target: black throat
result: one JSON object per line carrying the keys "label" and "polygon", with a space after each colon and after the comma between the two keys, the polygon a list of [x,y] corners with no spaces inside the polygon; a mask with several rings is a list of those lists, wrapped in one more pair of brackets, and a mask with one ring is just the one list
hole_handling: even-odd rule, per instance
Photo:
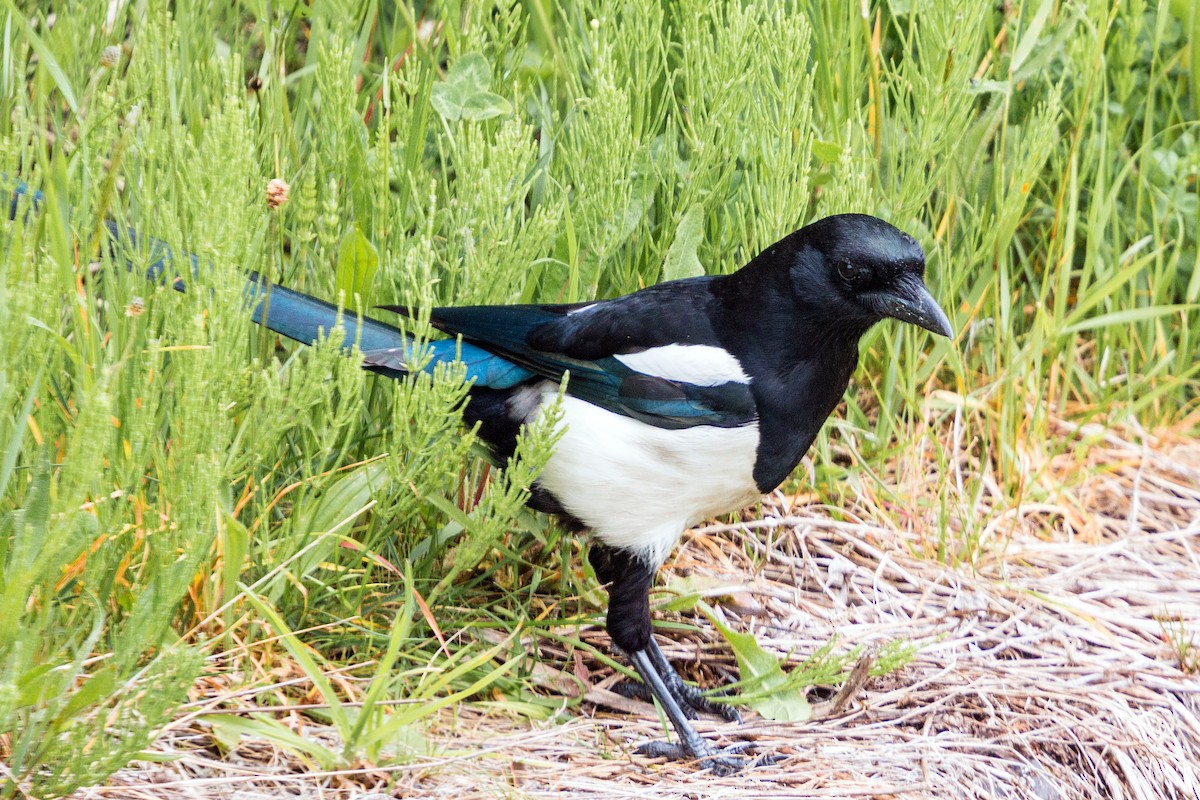
{"label": "black throat", "polygon": [[755,483],[763,493],[774,490],[798,464],[845,393],[858,362],[858,341],[875,321],[870,319],[833,317],[818,304],[800,305],[783,276],[759,274],[746,281],[745,270],[718,281],[711,287],[722,315],[716,329],[724,347],[738,358],[751,380],[751,390],[758,408],[760,438],[754,472]]}

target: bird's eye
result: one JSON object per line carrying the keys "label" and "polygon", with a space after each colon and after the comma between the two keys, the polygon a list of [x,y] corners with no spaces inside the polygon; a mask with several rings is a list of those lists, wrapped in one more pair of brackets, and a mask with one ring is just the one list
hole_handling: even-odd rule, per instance
{"label": "bird's eye", "polygon": [[860,276],[861,272],[857,266],[850,262],[846,261],[842,261],[837,266],[837,271],[840,278],[850,282],[856,281]]}

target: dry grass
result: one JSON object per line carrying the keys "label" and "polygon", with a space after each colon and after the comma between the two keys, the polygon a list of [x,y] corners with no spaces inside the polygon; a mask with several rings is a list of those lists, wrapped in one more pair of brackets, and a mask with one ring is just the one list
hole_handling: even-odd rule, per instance
{"label": "dry grass", "polygon": [[[204,718],[186,717],[161,735],[155,750],[180,756],[174,762],[132,766],[79,798],[328,798],[411,797],[712,797],[1031,798],[1200,799],[1200,446],[1194,440],[1129,431],[1129,440],[1108,431],[1086,455],[1094,470],[1046,462],[1047,472],[1073,488],[1058,500],[1008,508],[992,493],[978,509],[958,509],[992,521],[977,566],[951,569],[928,558],[928,534],[835,521],[815,507],[790,508],[782,497],[745,525],[715,525],[689,534],[670,575],[711,575],[724,615],[773,651],[798,658],[835,636],[843,647],[907,640],[920,648],[910,665],[818,706],[813,720],[801,725],[751,719],[740,725],[701,721],[701,732],[726,740],[753,739],[761,749],[786,755],[781,762],[726,779],[631,755],[638,744],[662,734],[653,708],[607,691],[614,676],[600,663],[568,659],[554,645],[539,643],[547,665],[538,675],[549,689],[577,686],[554,669],[565,668],[591,685],[579,714],[545,724],[506,719],[467,705],[442,716],[429,732],[441,754],[394,767],[318,772],[264,742],[247,741],[220,758]],[[690,676],[712,683],[733,671],[733,657],[710,627],[663,645]],[[306,736],[329,738],[332,731],[295,712],[289,719]]]}

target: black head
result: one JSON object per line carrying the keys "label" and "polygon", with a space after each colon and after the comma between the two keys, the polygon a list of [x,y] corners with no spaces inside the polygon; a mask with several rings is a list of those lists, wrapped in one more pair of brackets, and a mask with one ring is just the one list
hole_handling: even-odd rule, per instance
{"label": "black head", "polygon": [[865,330],[877,321],[890,317],[917,325],[936,334],[953,338],[954,332],[949,321],[924,284],[925,258],[921,247],[914,238],[882,220],[868,215],[847,214],[828,217],[808,225],[791,236],[790,278],[797,302],[829,322]]}

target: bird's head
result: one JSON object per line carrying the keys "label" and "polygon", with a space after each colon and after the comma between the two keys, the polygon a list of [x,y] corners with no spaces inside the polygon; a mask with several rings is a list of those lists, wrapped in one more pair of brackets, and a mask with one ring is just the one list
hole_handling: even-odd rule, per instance
{"label": "bird's head", "polygon": [[798,298],[819,299],[825,318],[858,324],[864,330],[887,316],[917,325],[936,334],[952,338],[954,334],[949,319],[924,285],[925,257],[921,247],[914,238],[886,222],[868,215],[844,214],[825,218],[811,224],[793,234],[794,250],[790,268],[793,290]]}

